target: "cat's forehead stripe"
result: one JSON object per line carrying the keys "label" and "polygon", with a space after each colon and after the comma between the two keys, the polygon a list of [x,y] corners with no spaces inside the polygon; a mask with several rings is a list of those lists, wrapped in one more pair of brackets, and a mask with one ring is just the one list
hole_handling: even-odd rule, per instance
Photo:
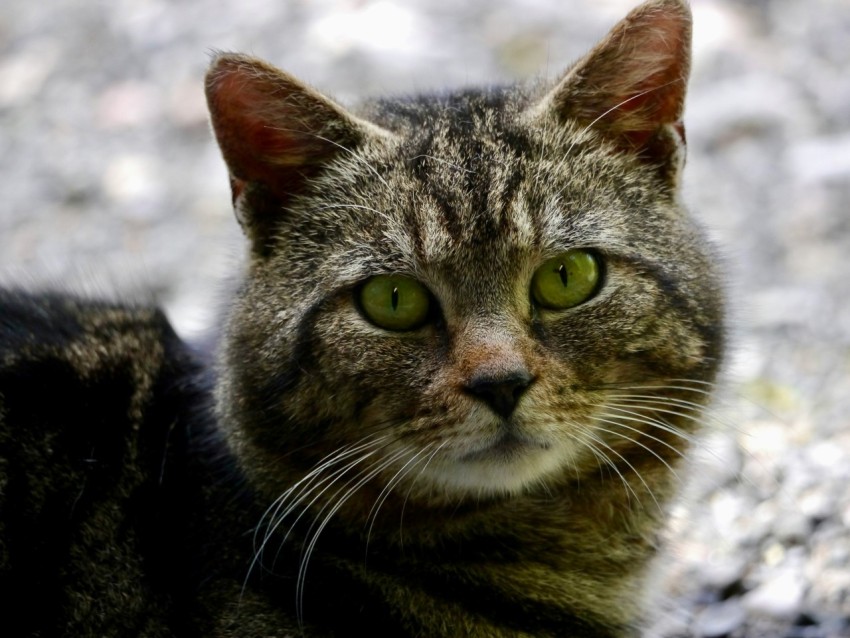
{"label": "cat's forehead stripe", "polygon": [[433,259],[450,252],[458,242],[475,244],[508,242],[530,244],[538,234],[530,209],[521,202],[518,193],[526,178],[526,167],[518,151],[495,137],[490,115],[479,114],[464,120],[463,130],[459,130],[455,121],[445,123],[438,117],[430,130],[421,133],[408,150],[406,165],[417,186],[416,191],[421,194],[411,227],[416,237],[416,245],[422,259]]}

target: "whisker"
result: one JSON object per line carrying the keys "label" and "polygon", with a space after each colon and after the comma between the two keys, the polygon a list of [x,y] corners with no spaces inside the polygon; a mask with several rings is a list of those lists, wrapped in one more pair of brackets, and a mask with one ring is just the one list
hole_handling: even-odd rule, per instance
{"label": "whisker", "polygon": [[590,432],[585,432],[593,442],[585,440],[582,442],[602,464],[600,468],[605,466],[613,470],[623,484],[628,498],[634,497],[635,501],[639,504],[642,501],[617,465],[605,451],[599,448],[596,443],[610,450],[619,456],[620,455],[595,434]]}
{"label": "whisker", "polygon": [[[325,469],[330,466],[337,463],[366,448],[381,441],[385,436],[371,442],[362,443],[363,440],[376,435],[370,434],[359,441],[332,452],[323,457],[314,468],[280,495],[266,510],[255,529],[255,533],[254,540],[256,545],[257,534],[263,522],[267,516],[274,518],[280,507],[287,497],[297,489],[302,483],[313,479]],[[270,515],[269,511],[277,505],[275,513]]]}
{"label": "whisker", "polygon": [[[652,417],[636,410],[628,409],[630,407],[635,407],[622,404],[610,403],[599,406],[606,409],[616,411],[620,415],[608,415],[622,420],[646,424],[678,437],[688,443],[693,444],[697,444],[697,437],[693,436],[682,430],[664,421]],[[683,416],[673,411],[663,411],[672,415]],[[670,447],[674,447],[658,439],[654,439]],[[651,438],[655,438],[648,434],[644,433]]]}
{"label": "whisker", "polygon": [[[726,419],[721,419],[719,415],[707,407],[686,405],[679,406],[665,399],[644,399],[632,401],[627,395],[622,397],[627,401],[611,402],[605,405],[617,405],[624,408],[630,408],[640,411],[648,409],[655,413],[668,415],[694,422],[699,422],[716,426],[722,430],[739,432],[740,428],[734,423]],[[693,442],[698,443],[698,437],[693,437]],[[665,420],[661,422],[671,426]],[[678,406],[682,410],[676,409]]]}
{"label": "whisker", "polygon": [[[677,481],[681,483],[681,479],[670,464],[655,451],[635,438],[626,435],[622,433],[613,431],[606,428],[597,428],[598,431],[604,432],[631,442],[637,445],[647,451],[656,458],[673,474]],[[664,445],[681,457],[685,456],[683,452],[655,437],[639,430],[623,424],[613,419],[596,418],[605,423],[628,430],[652,439]]]}
{"label": "whisker", "polygon": [[[587,432],[588,435],[592,437],[594,441],[617,456],[637,477],[646,489],[653,501],[660,511],[663,511],[652,490],[638,470],[622,455],[600,438],[593,433]],[[637,495],[632,486],[626,482],[630,490],[640,504],[640,499]],[[625,482],[625,477],[620,473],[619,468],[615,468]],[[610,432],[612,435],[617,433]]]}
{"label": "whisker", "polygon": [[687,408],[696,411],[705,411],[707,406],[696,402],[674,397],[651,395],[629,394],[606,394],[606,398],[617,399],[626,399],[630,401],[649,404],[653,404],[668,405],[673,404],[683,408]]}
{"label": "whisker", "polygon": [[409,452],[406,448],[389,456],[373,468],[362,471],[343,485],[331,498],[325,506],[317,513],[316,520],[320,517],[327,507],[339,493],[355,481],[358,481],[354,486],[349,488],[342,497],[338,499],[325,516],[313,533],[315,522],[309,528],[306,535],[311,539],[304,551],[296,580],[296,613],[299,625],[303,627],[303,599],[307,568],[314,549],[322,532],[333,517],[355,492],[385,469]]}
{"label": "whisker", "polygon": [[[315,482],[324,470],[340,462],[365,449],[379,445],[382,441],[389,437],[384,436],[376,440],[358,445],[339,453],[333,458],[320,465],[291,487],[280,497],[275,500],[278,504],[273,515],[269,520],[266,533],[260,546],[255,552],[243,585],[243,593],[251,573],[256,565],[261,563],[265,548],[282,524],[295,508],[304,503],[308,496],[327,482],[327,485],[309,502],[291,525],[289,530],[281,542],[274,562],[276,562],[280,552],[294,527],[309,509],[333,484],[337,478],[344,475],[351,469],[376,453],[378,450],[372,450],[326,476]],[[282,514],[280,511],[289,496],[293,495],[299,487],[303,488],[296,499],[286,507]]]}
{"label": "whisker", "polygon": [[399,524],[399,541],[401,546],[403,546],[403,521],[405,509],[409,498],[415,484],[426,470],[428,466],[442,448],[448,444],[448,441],[445,441],[438,446],[436,448],[428,458],[425,463],[411,483],[406,494],[401,508]]}
{"label": "whisker", "polygon": [[[365,449],[378,445],[388,437],[384,436],[369,442],[363,443],[359,442],[335,451],[323,457],[314,468],[280,495],[266,511],[255,529],[255,546],[258,532],[267,514],[269,515],[270,525],[272,520],[276,519],[286,500],[300,488],[305,488],[319,477],[324,470],[345,460]],[[267,533],[262,544],[265,544],[271,534]],[[274,513],[269,514],[269,510],[274,507]]]}
{"label": "whisker", "polygon": [[[607,383],[591,387],[592,390],[605,390],[611,388],[626,390],[653,391],[662,391],[675,390],[687,392],[691,392],[708,397],[713,397],[714,393],[710,388],[714,388],[714,384],[707,384],[709,389],[679,385],[680,383],[690,382],[690,380],[675,380],[672,384],[656,385],[652,384],[616,383]],[[694,384],[699,381],[693,380]]]}
{"label": "whisker", "polygon": [[367,516],[368,529],[365,547],[365,554],[368,555],[368,549],[372,530],[380,508],[389,496],[392,490],[408,474],[415,468],[417,461],[422,455],[427,453],[436,443],[432,442],[424,447],[402,466],[390,479],[387,484],[377,498],[375,503]]}
{"label": "whisker", "polygon": [[[309,512],[311,507],[342,477],[352,469],[380,451],[380,449],[370,451],[327,476],[314,486],[306,493],[302,495],[285,510],[276,524],[275,529],[298,507],[302,505],[310,493],[321,485],[325,484],[302,509],[290,526],[279,545],[278,554],[301,519]],[[328,502],[318,511],[318,517],[345,487],[346,483],[329,497]],[[356,480],[360,473],[350,480]],[[306,535],[312,530],[312,524]]]}

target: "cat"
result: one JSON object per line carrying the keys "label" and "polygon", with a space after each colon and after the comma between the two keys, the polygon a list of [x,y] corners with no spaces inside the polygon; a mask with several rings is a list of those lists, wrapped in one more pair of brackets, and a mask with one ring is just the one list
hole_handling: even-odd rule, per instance
{"label": "cat", "polygon": [[639,635],[644,622],[647,578],[667,506],[679,483],[675,470],[692,444],[721,365],[724,345],[723,295],[714,251],[679,199],[685,142],[682,120],[690,53],[691,10],[683,0],[649,0],[634,10],[557,81],[374,100],[353,112],[262,61],[241,54],[216,54],[205,81],[212,127],[229,170],[234,207],[248,244],[247,267],[221,326],[221,344],[213,361],[178,337],[157,308],[17,290],[0,292],[0,579],[5,625],[26,636],[521,636],[626,637]]}

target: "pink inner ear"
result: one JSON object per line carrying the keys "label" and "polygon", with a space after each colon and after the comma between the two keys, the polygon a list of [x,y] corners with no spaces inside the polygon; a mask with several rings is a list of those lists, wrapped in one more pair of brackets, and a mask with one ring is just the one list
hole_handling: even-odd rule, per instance
{"label": "pink inner ear", "polygon": [[675,125],[681,120],[690,59],[690,13],[686,3],[674,0],[657,0],[640,6],[616,26],[564,79],[561,85],[555,90],[554,103],[562,114],[599,130],[615,140],[625,149],[637,150],[652,142],[655,133],[666,125]]}
{"label": "pink inner ear", "polygon": [[615,56],[620,66],[621,80],[615,83],[621,88],[609,96],[609,108],[615,108],[606,119],[623,132],[655,131],[660,125],[677,123],[681,118],[689,64],[690,19],[680,6],[675,10],[655,8],[641,12],[640,8],[617,29],[612,44],[617,48]]}
{"label": "pink inner ear", "polygon": [[[686,79],[688,74],[689,58],[688,44],[684,40],[683,24],[680,18],[660,13],[652,17],[652,26],[644,27],[653,29],[652,38],[647,44],[646,56],[652,56],[657,62],[658,70],[636,86],[646,92],[635,100],[637,109],[645,106],[651,112],[656,123],[671,123],[680,119],[683,103]],[[634,70],[639,75],[643,70],[639,67]]]}
{"label": "pink inner ear", "polygon": [[269,206],[268,200],[260,204],[258,198],[264,197],[279,204],[304,191],[310,182],[341,149],[352,149],[363,141],[364,132],[342,108],[294,78],[259,60],[237,54],[225,54],[215,59],[207,76],[206,91],[213,128],[230,173],[234,199],[244,194],[249,183],[263,187],[253,190],[253,206]]}
{"label": "pink inner ear", "polygon": [[226,161],[235,177],[248,181],[266,181],[271,177],[275,166],[298,164],[304,160],[304,133],[296,130],[288,130],[291,117],[286,102],[288,96],[268,78],[257,75],[253,70],[237,64],[228,66],[215,75],[208,92],[213,125]]}

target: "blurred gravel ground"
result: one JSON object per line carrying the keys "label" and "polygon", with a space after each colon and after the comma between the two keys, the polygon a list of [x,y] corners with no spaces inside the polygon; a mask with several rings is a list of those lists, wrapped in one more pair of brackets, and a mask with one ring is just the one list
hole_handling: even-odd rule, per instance
{"label": "blurred gravel ground", "polygon": [[[697,452],[686,497],[671,518],[671,553],[658,580],[664,612],[651,636],[834,638],[850,635],[850,268],[850,2],[846,0],[695,0],[695,59],[687,119],[690,151],[686,190],[689,201],[711,229],[725,255],[733,308],[734,350],[726,386],[705,445]],[[146,297],[162,302],[182,334],[195,337],[211,324],[223,277],[238,265],[242,242],[230,211],[226,174],[207,128],[201,81],[211,49],[242,50],[268,59],[349,104],[362,96],[556,74],[585,51],[638,0],[508,0],[376,2],[348,0],[174,0],[4,0],[0,10],[0,269],[4,280]]]}

